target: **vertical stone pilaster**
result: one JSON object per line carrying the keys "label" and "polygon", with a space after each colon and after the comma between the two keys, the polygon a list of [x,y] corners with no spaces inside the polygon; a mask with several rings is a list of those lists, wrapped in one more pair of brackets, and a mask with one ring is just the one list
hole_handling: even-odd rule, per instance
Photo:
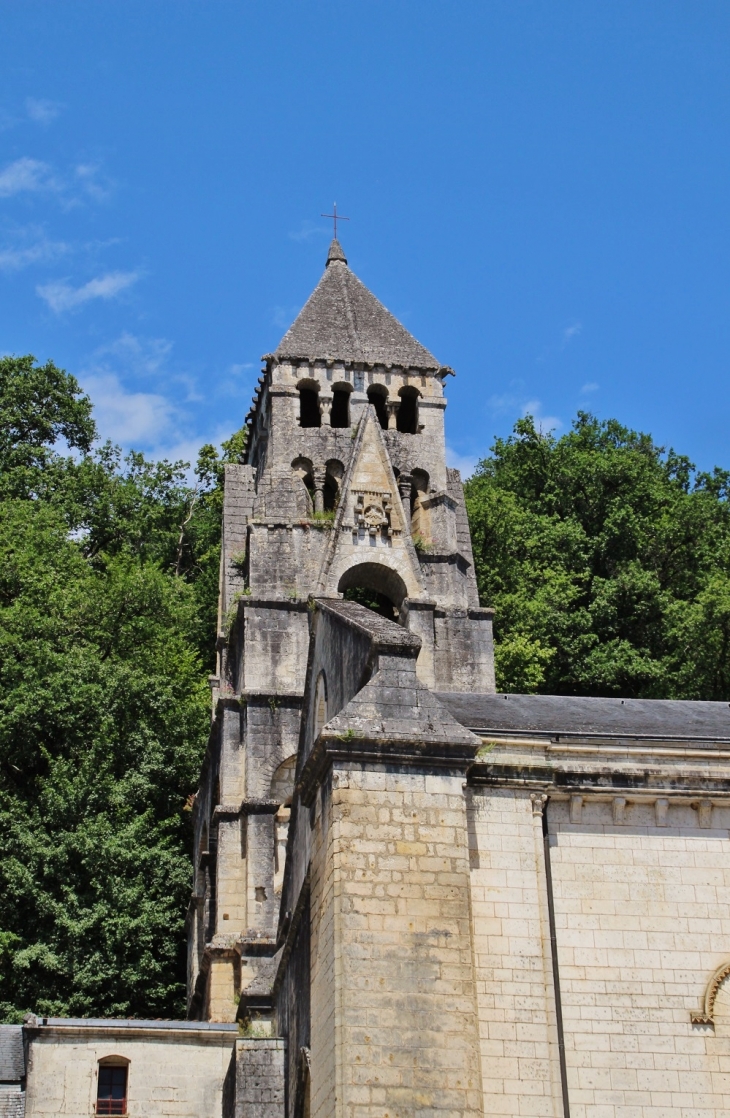
{"label": "vertical stone pilaster", "polygon": [[232,952],[214,954],[210,962],[210,967],[208,979],[208,1003],[206,1016],[207,1020],[215,1022],[232,1023],[236,1020],[237,998],[235,962]]}
{"label": "vertical stone pilaster", "polygon": [[317,819],[312,868],[313,956],[312,989],[312,1118],[357,1114],[362,1118],[382,1118],[382,1114],[482,1118],[482,1101],[471,930],[469,874],[462,775],[432,775],[407,769],[389,772],[338,767],[333,771],[331,799]]}
{"label": "vertical stone pilaster", "polygon": [[285,1082],[284,1078],[285,1044],[283,1039],[238,1038],[234,1052],[235,1066],[235,1104],[229,1111],[230,1118],[285,1118]]}
{"label": "vertical stone pilaster", "polygon": [[555,978],[553,969],[552,931],[549,911],[548,880],[545,856],[544,813],[549,798],[544,794],[532,794],[530,798],[532,810],[538,898],[540,918],[548,1041],[550,1056],[550,1078],[552,1090],[552,1118],[565,1118],[560,1053],[560,1039],[558,1031],[555,991]]}

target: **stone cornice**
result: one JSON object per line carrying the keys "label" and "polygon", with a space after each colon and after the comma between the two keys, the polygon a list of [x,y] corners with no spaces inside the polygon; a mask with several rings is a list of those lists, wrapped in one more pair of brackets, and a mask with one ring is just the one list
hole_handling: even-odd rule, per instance
{"label": "stone cornice", "polygon": [[384,765],[443,771],[465,775],[476,754],[476,746],[466,742],[456,742],[448,738],[441,738],[435,733],[421,741],[383,737],[337,736],[323,732],[317,740],[303,768],[295,790],[305,808],[311,804],[318,788],[333,765],[354,766]]}

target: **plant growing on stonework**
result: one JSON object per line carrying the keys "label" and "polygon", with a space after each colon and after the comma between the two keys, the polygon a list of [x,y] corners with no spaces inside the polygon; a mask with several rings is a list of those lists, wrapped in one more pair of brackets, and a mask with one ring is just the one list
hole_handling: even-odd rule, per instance
{"label": "plant growing on stonework", "polygon": [[237,569],[242,575],[245,571],[247,560],[247,552],[244,548],[244,550],[233,554],[230,559],[231,565]]}
{"label": "plant growing on stonework", "polygon": [[420,533],[416,532],[411,537],[415,550],[419,553],[429,553],[432,547],[431,541],[426,540]]}

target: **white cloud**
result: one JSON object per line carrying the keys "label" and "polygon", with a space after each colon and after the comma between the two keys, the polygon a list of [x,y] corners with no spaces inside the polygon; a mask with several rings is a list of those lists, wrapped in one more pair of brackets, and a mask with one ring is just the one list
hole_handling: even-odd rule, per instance
{"label": "white cloud", "polygon": [[564,348],[571,340],[582,332],[582,323],[577,321],[576,321],[564,329],[562,335],[562,347]]}
{"label": "white cloud", "polygon": [[207,442],[219,447],[223,440],[229,438],[231,434],[230,429],[219,426],[212,435],[199,434],[195,436],[182,438],[169,442],[162,441],[156,444],[150,452],[149,456],[157,460],[165,458],[169,461],[187,461],[191,467],[188,473],[189,480],[193,481],[194,469],[200,448]]}
{"label": "white cloud", "polygon": [[60,103],[49,100],[29,97],[26,100],[25,104],[27,116],[34,121],[45,125],[50,123],[57,118],[64,106]]}
{"label": "white cloud", "polygon": [[139,277],[139,272],[124,272],[116,271],[94,278],[77,289],[62,281],[41,285],[36,288],[37,294],[44,299],[55,313],[59,313],[76,308],[94,299],[111,299],[136,282]]}
{"label": "white cloud", "polygon": [[447,444],[446,449],[446,458],[447,466],[460,470],[462,479],[466,479],[473,474],[480,459],[474,455],[462,455]]}
{"label": "white cloud", "polygon": [[520,402],[517,396],[510,394],[502,394],[498,395],[492,395],[487,402],[491,410],[496,413],[504,413],[515,409],[519,407]]}
{"label": "white cloud", "polygon": [[78,164],[74,170],[74,175],[77,185],[82,189],[83,193],[89,196],[92,200],[100,202],[107,200],[110,196],[114,185],[111,179],[104,175],[98,164]]}
{"label": "white cloud", "polygon": [[522,409],[522,413],[523,417],[532,416],[538,431],[542,434],[548,434],[549,432],[559,430],[563,425],[562,420],[554,416],[547,416],[542,414],[542,405],[540,400],[533,399],[526,402]]}
{"label": "white cloud", "polygon": [[97,349],[94,356],[99,357],[112,356],[120,359],[127,368],[137,375],[155,375],[161,371],[173,348],[173,343],[164,338],[142,338],[125,331],[114,341]]}
{"label": "white cloud", "polygon": [[331,236],[331,230],[321,225],[318,225],[308,220],[304,220],[297,231],[293,231],[288,234],[291,239],[298,242],[304,242],[309,241],[315,238],[324,240]]}
{"label": "white cloud", "polygon": [[22,193],[55,193],[62,207],[69,209],[79,206],[86,200],[102,202],[109,198],[114,188],[114,183],[103,171],[98,164],[79,164],[65,174],[59,174],[46,162],[23,156],[0,171],[0,197],[8,197]]}
{"label": "white cloud", "polygon": [[278,305],[273,308],[272,319],[272,324],[282,330],[287,330],[293,323],[301,308],[299,306],[287,308]]}
{"label": "white cloud", "polygon": [[255,371],[257,367],[253,362],[231,364],[222,377],[217,380],[215,390],[215,397],[245,397],[253,392],[256,378]]}
{"label": "white cloud", "polygon": [[94,405],[94,415],[102,438],[108,438],[125,446],[138,445],[155,445],[166,438],[174,439],[177,433],[175,429],[176,409],[172,403],[159,393],[127,392],[116,375],[111,372],[100,370],[81,377],[83,388],[90,396]]}
{"label": "white cloud", "polygon": [[595,382],[588,382],[581,387],[580,392],[582,394],[587,394],[595,392],[599,390],[599,384]]}
{"label": "white cloud", "polygon": [[16,271],[35,264],[48,263],[56,260],[70,251],[70,246],[63,242],[53,242],[43,235],[41,231],[32,229],[23,232],[18,239],[19,243],[0,249],[0,271]]}
{"label": "white cloud", "polygon": [[49,165],[41,161],[26,157],[23,157],[8,165],[0,174],[0,197],[8,197],[23,192],[59,191],[60,185],[53,176]]}

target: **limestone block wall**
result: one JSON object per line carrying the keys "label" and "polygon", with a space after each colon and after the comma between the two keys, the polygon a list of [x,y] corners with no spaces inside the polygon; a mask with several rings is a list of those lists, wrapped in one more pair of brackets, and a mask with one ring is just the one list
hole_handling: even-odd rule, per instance
{"label": "limestone block wall", "polygon": [[225,1092],[222,1118],[284,1118],[285,1110],[284,1066],[285,1042],[281,1039],[256,1039],[240,1038],[236,1042],[231,1069],[235,1090]]}
{"label": "limestone block wall", "polygon": [[473,789],[470,793],[468,811],[475,961],[485,1115],[563,1117],[555,1022],[544,873],[542,867],[542,816],[534,813],[530,791],[507,789]]}
{"label": "limestone block wall", "polygon": [[222,552],[219,629],[237,591],[243,588],[243,561],[247,543],[247,523],[252,513],[255,494],[255,473],[251,466],[236,464],[226,464],[225,471],[224,500],[221,548]]}
{"label": "limestone block wall", "polygon": [[250,571],[250,586],[253,597],[291,599],[299,596],[305,600],[316,585],[317,578],[329,535],[329,523],[325,521],[308,524],[282,523],[282,512],[278,507],[268,523],[255,522],[249,527]]}
{"label": "limestone block wall", "polygon": [[492,621],[493,611],[484,609],[437,610],[434,619],[434,665],[437,690],[494,692],[496,688],[495,681]]}
{"label": "limestone block wall", "polygon": [[32,1030],[29,1048],[28,1085],[26,1101],[26,1118],[89,1118],[95,1111],[98,1082],[98,1061],[104,1056],[122,1056],[130,1061],[128,1075],[128,1118],[148,1118],[152,1115],[164,1115],[170,1118],[220,1118],[223,1083],[237,1032],[235,1024],[228,1029],[192,1028],[184,1023],[167,1023],[161,1028],[143,1028],[141,1023],[125,1022],[121,1028],[109,1021],[60,1026],[48,1025]]}
{"label": "limestone block wall", "polygon": [[337,1026],[341,1016],[336,991],[342,980],[340,915],[337,911],[340,891],[339,874],[333,859],[336,835],[332,828],[331,787],[328,782],[320,791],[314,805],[314,826],[311,838],[311,965],[310,992],[312,1077],[310,1087],[310,1118],[334,1118],[342,1109],[341,1054]]}
{"label": "limestone block wall", "polygon": [[259,602],[252,598],[251,603],[244,601],[241,607],[243,631],[240,637],[240,664],[236,686],[239,691],[275,694],[302,694],[304,687],[309,636],[306,600],[299,603],[279,603]]}
{"label": "limestone block wall", "polygon": [[692,1025],[690,1014],[699,1010],[709,977],[730,954],[730,808],[710,805],[705,813],[688,802],[675,804],[667,799],[621,805],[617,823],[612,802],[575,799],[551,804],[548,813],[566,1054],[572,1118],[620,1118],[629,1114],[647,1118],[718,1118],[730,1115],[730,1037],[715,1034],[710,1026]]}
{"label": "limestone block wall", "polygon": [[[612,797],[587,793],[551,796],[547,802],[548,845],[568,1100],[570,1118],[728,1118],[730,1111],[730,978],[719,986],[715,1024],[692,1022],[702,1011],[704,995],[713,973],[730,959],[730,806],[708,799],[650,795]],[[516,787],[477,787],[468,793],[474,947],[485,1114],[564,1117],[546,869],[541,812],[543,796]]]}
{"label": "limestone block wall", "polygon": [[243,934],[250,925],[246,883],[245,836],[246,817],[238,814],[230,818],[223,819],[218,823],[216,922],[215,934],[222,935]]}
{"label": "limestone block wall", "polygon": [[388,771],[334,768],[330,796],[320,796],[312,863],[312,1117],[319,1118],[336,1113],[362,1118],[415,1114],[477,1116],[482,1107],[472,955],[468,857],[462,776],[436,775],[412,770]]}

